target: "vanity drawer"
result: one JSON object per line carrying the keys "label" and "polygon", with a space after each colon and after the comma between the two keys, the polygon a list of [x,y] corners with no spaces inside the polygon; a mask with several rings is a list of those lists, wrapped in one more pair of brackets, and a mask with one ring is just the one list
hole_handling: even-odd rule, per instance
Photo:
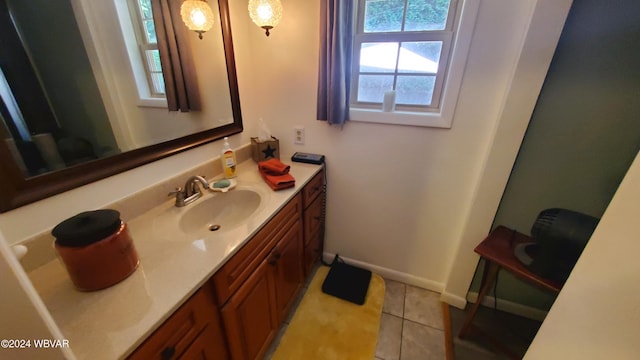
{"label": "vanity drawer", "polygon": [[231,295],[237,291],[238,289],[254,271],[271,250],[277,240],[281,238],[288,229],[301,219],[301,196],[298,194],[281,210],[250,240],[215,273],[213,277],[213,281],[215,288],[218,301],[221,305],[225,304]]}
{"label": "vanity drawer", "polygon": [[304,205],[303,208],[307,208],[319,194],[323,191],[324,179],[324,170],[322,170],[317,174],[315,175],[313,179],[308,182],[302,191],[303,195],[303,201]]}
{"label": "vanity drawer", "polygon": [[141,345],[135,351],[128,359],[132,360],[143,359],[176,359],[187,350],[203,329],[209,325],[213,330],[214,325],[219,327],[219,317],[213,296],[211,286],[205,286],[199,290],[184,304],[176,311]]}

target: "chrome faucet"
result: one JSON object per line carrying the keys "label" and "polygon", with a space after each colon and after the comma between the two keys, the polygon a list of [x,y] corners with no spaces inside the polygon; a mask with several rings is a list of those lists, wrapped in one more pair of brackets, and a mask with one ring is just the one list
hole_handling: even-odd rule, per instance
{"label": "chrome faucet", "polygon": [[198,185],[199,182],[204,189],[208,189],[209,185],[207,181],[201,176],[192,176],[185,182],[184,188],[178,187],[173,191],[168,194],[168,196],[175,196],[175,207],[182,207],[187,205],[193,202],[202,196],[203,194]]}

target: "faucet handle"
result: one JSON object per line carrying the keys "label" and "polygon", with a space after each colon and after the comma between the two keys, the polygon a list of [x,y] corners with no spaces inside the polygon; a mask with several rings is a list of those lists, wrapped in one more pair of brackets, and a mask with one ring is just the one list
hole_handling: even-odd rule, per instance
{"label": "faucet handle", "polygon": [[175,196],[175,206],[180,207],[184,206],[185,194],[182,188],[177,186],[175,190],[168,193],[168,196]]}

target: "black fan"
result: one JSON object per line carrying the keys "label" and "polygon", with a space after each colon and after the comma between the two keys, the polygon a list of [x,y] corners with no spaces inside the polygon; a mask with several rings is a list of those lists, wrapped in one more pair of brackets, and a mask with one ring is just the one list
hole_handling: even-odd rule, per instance
{"label": "black fan", "polygon": [[566,280],[599,222],[599,219],[588,215],[565,209],[553,208],[542,211],[538,216],[531,229],[531,236],[534,242],[517,245],[514,251],[516,257],[534,273],[545,278],[551,279],[562,283]]}

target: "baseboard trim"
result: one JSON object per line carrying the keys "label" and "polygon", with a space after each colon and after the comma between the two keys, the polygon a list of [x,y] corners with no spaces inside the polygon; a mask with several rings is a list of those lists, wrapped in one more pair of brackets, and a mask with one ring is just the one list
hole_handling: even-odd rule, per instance
{"label": "baseboard trim", "polygon": [[[497,303],[497,308],[502,311],[521,316],[527,318],[540,321],[544,321],[548,311],[542,310],[532,307],[501,299],[498,298]],[[481,304],[487,307],[493,308],[496,301],[494,297],[489,296],[485,296]],[[475,303],[478,296],[478,292],[469,292],[466,299],[470,302]]]}
{"label": "baseboard trim", "polygon": [[468,301],[464,298],[454,294],[447,292],[443,292],[441,295],[440,300],[450,305],[463,310],[465,309],[467,302]]}
{"label": "baseboard trim", "polygon": [[[346,257],[340,255],[340,257],[350,264],[367,269],[380,275],[384,278],[391,280],[402,282],[406,284],[418,287],[440,293],[442,293],[445,284],[434,281],[418,277],[413,275],[382,267]],[[335,254],[326,252],[324,252],[323,257],[324,261],[330,263],[334,260]]]}

